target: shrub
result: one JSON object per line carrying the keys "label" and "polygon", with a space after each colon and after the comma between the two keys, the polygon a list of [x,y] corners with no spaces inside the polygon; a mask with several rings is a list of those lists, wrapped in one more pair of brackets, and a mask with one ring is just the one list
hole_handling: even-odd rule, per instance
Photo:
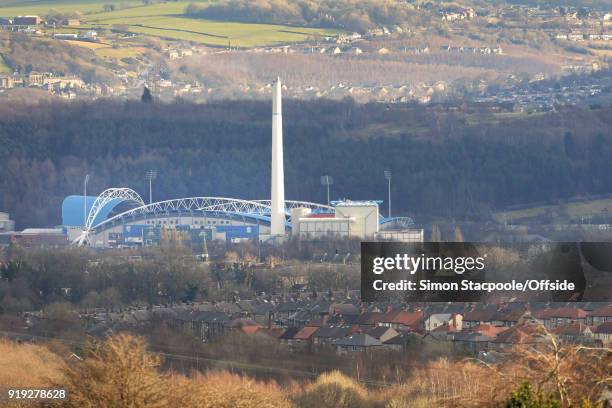
{"label": "shrub", "polygon": [[561,408],[561,403],[550,395],[545,396],[541,393],[535,393],[532,388],[529,382],[524,381],[516,390],[512,392],[511,396],[506,405],[507,408]]}
{"label": "shrub", "polygon": [[97,407],[103,407],[160,408],[168,406],[166,387],[164,381],[157,371],[157,367],[160,363],[159,357],[147,351],[145,343],[142,339],[124,334],[120,334],[109,338],[101,344],[92,345],[84,361],[67,368],[65,373],[67,381],[61,385],[67,388],[70,397],[65,403],[66,407],[92,408]]}
{"label": "shrub", "polygon": [[337,371],[323,374],[312,384],[308,386],[304,392],[295,399],[300,407],[307,408],[359,408],[368,406],[368,400],[367,391],[354,380]]}

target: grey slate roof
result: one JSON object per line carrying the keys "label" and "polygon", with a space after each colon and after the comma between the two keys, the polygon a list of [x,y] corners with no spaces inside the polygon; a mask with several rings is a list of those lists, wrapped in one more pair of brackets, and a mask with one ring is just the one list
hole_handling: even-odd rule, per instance
{"label": "grey slate roof", "polygon": [[343,338],[350,334],[352,328],[345,326],[322,326],[314,333],[313,337],[318,338],[325,338],[338,339]]}
{"label": "grey slate roof", "polygon": [[383,343],[371,336],[367,334],[363,333],[356,333],[351,336],[334,341],[334,345],[342,347],[373,347],[382,346]]}

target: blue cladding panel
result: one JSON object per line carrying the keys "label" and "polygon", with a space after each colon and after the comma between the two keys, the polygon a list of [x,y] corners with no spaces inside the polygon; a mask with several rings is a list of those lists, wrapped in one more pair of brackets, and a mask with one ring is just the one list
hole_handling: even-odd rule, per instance
{"label": "blue cladding panel", "polygon": [[229,240],[237,238],[258,238],[259,234],[259,226],[245,226],[223,225],[216,226],[216,231],[220,233],[225,233],[227,239]]}
{"label": "blue cladding panel", "polygon": [[[83,207],[84,197],[73,195],[65,198],[62,203],[62,226],[84,226],[84,214]],[[90,196],[86,197],[87,209],[87,213],[91,208],[96,198],[96,197]]]}
{"label": "blue cladding panel", "polygon": [[124,225],[123,228],[123,234],[124,238],[128,238],[133,237],[131,238],[143,237],[144,231],[148,226],[146,225]]}
{"label": "blue cladding panel", "polygon": [[[62,226],[78,226],[82,227],[84,224],[84,220],[83,203],[86,198],[87,212],[88,214],[97,197],[91,196],[86,197],[73,195],[74,196],[69,196],[64,199],[62,205]],[[99,212],[93,223],[94,226],[99,223],[105,220],[113,209],[124,200],[118,199],[114,199],[105,205]]]}

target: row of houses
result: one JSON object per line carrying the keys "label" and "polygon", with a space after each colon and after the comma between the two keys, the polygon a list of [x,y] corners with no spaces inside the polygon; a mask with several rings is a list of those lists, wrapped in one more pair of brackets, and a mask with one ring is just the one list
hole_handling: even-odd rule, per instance
{"label": "row of houses", "polygon": [[467,8],[467,9],[452,7],[448,7],[439,10],[440,15],[442,20],[445,21],[468,20],[472,19],[476,17],[476,11],[472,8]]}
{"label": "row of houses", "polygon": [[54,90],[72,89],[84,87],[84,81],[80,78],[76,76],[57,76],[48,72],[32,72],[26,75],[8,74],[0,75],[0,89],[10,89],[16,87],[39,87]]}
{"label": "row of houses", "polygon": [[163,308],[133,312],[127,315],[115,315],[113,319],[138,324],[148,322],[153,316],[165,320],[173,327],[199,337],[203,342],[220,341],[231,332],[269,336],[294,349],[315,351],[324,348],[333,348],[339,353],[379,348],[402,350],[417,341],[447,342],[453,346],[472,352],[493,349],[502,349],[511,345],[536,343],[554,335],[563,342],[568,342],[609,346],[612,342],[612,304],[588,304],[512,303],[497,305],[452,303],[445,304],[365,304],[357,301],[331,302],[323,299],[315,300],[307,299],[274,303],[261,300],[250,300],[213,304],[205,303],[174,308]]}
{"label": "row of houses", "polygon": [[503,54],[503,50],[501,46],[497,46],[489,47],[487,46],[483,47],[457,46],[443,45],[439,48],[441,52],[457,53],[488,54],[492,54],[501,55]]}
{"label": "row of houses", "polygon": [[572,33],[558,33],[554,35],[554,38],[558,40],[573,41],[573,42],[586,41],[612,41],[612,33],[590,33],[574,32]]}

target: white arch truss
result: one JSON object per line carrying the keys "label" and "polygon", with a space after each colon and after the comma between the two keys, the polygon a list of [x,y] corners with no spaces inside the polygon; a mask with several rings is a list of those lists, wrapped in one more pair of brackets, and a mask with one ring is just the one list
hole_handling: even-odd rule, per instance
{"label": "white arch truss", "polygon": [[235,214],[269,216],[270,212],[270,207],[262,203],[255,201],[218,197],[193,197],[189,198],[176,199],[163,201],[141,206],[116,215],[93,226],[92,229],[99,229],[120,219],[133,218],[138,216],[154,214],[168,214],[178,212],[193,212],[212,211]]}
{"label": "white arch truss", "polygon": [[85,225],[86,229],[91,229],[95,220],[103,208],[111,202],[118,199],[124,202],[131,202],[139,205],[139,208],[146,205],[138,193],[129,188],[111,188],[102,192],[95,200],[89,212]]}
{"label": "white arch truss", "polygon": [[[91,226],[91,230],[99,230],[111,225],[117,221],[124,219],[132,219],[140,216],[166,214],[181,212],[202,212],[206,211],[240,215],[252,215],[268,217],[271,211],[271,205],[270,200],[248,200],[220,197],[192,197],[190,198],[172,199],[141,206],[116,215],[97,224]],[[286,200],[285,214],[288,218],[292,208],[304,207],[321,212],[332,212],[334,207],[308,202]]]}
{"label": "white arch truss", "polygon": [[89,234],[92,229],[95,220],[106,205],[116,200],[120,200],[120,202],[129,202],[137,204],[139,208],[146,205],[138,193],[129,188],[109,188],[101,193],[95,200],[87,215],[84,225],[83,231],[80,236],[75,239],[74,243],[81,245],[88,243],[89,239]]}

